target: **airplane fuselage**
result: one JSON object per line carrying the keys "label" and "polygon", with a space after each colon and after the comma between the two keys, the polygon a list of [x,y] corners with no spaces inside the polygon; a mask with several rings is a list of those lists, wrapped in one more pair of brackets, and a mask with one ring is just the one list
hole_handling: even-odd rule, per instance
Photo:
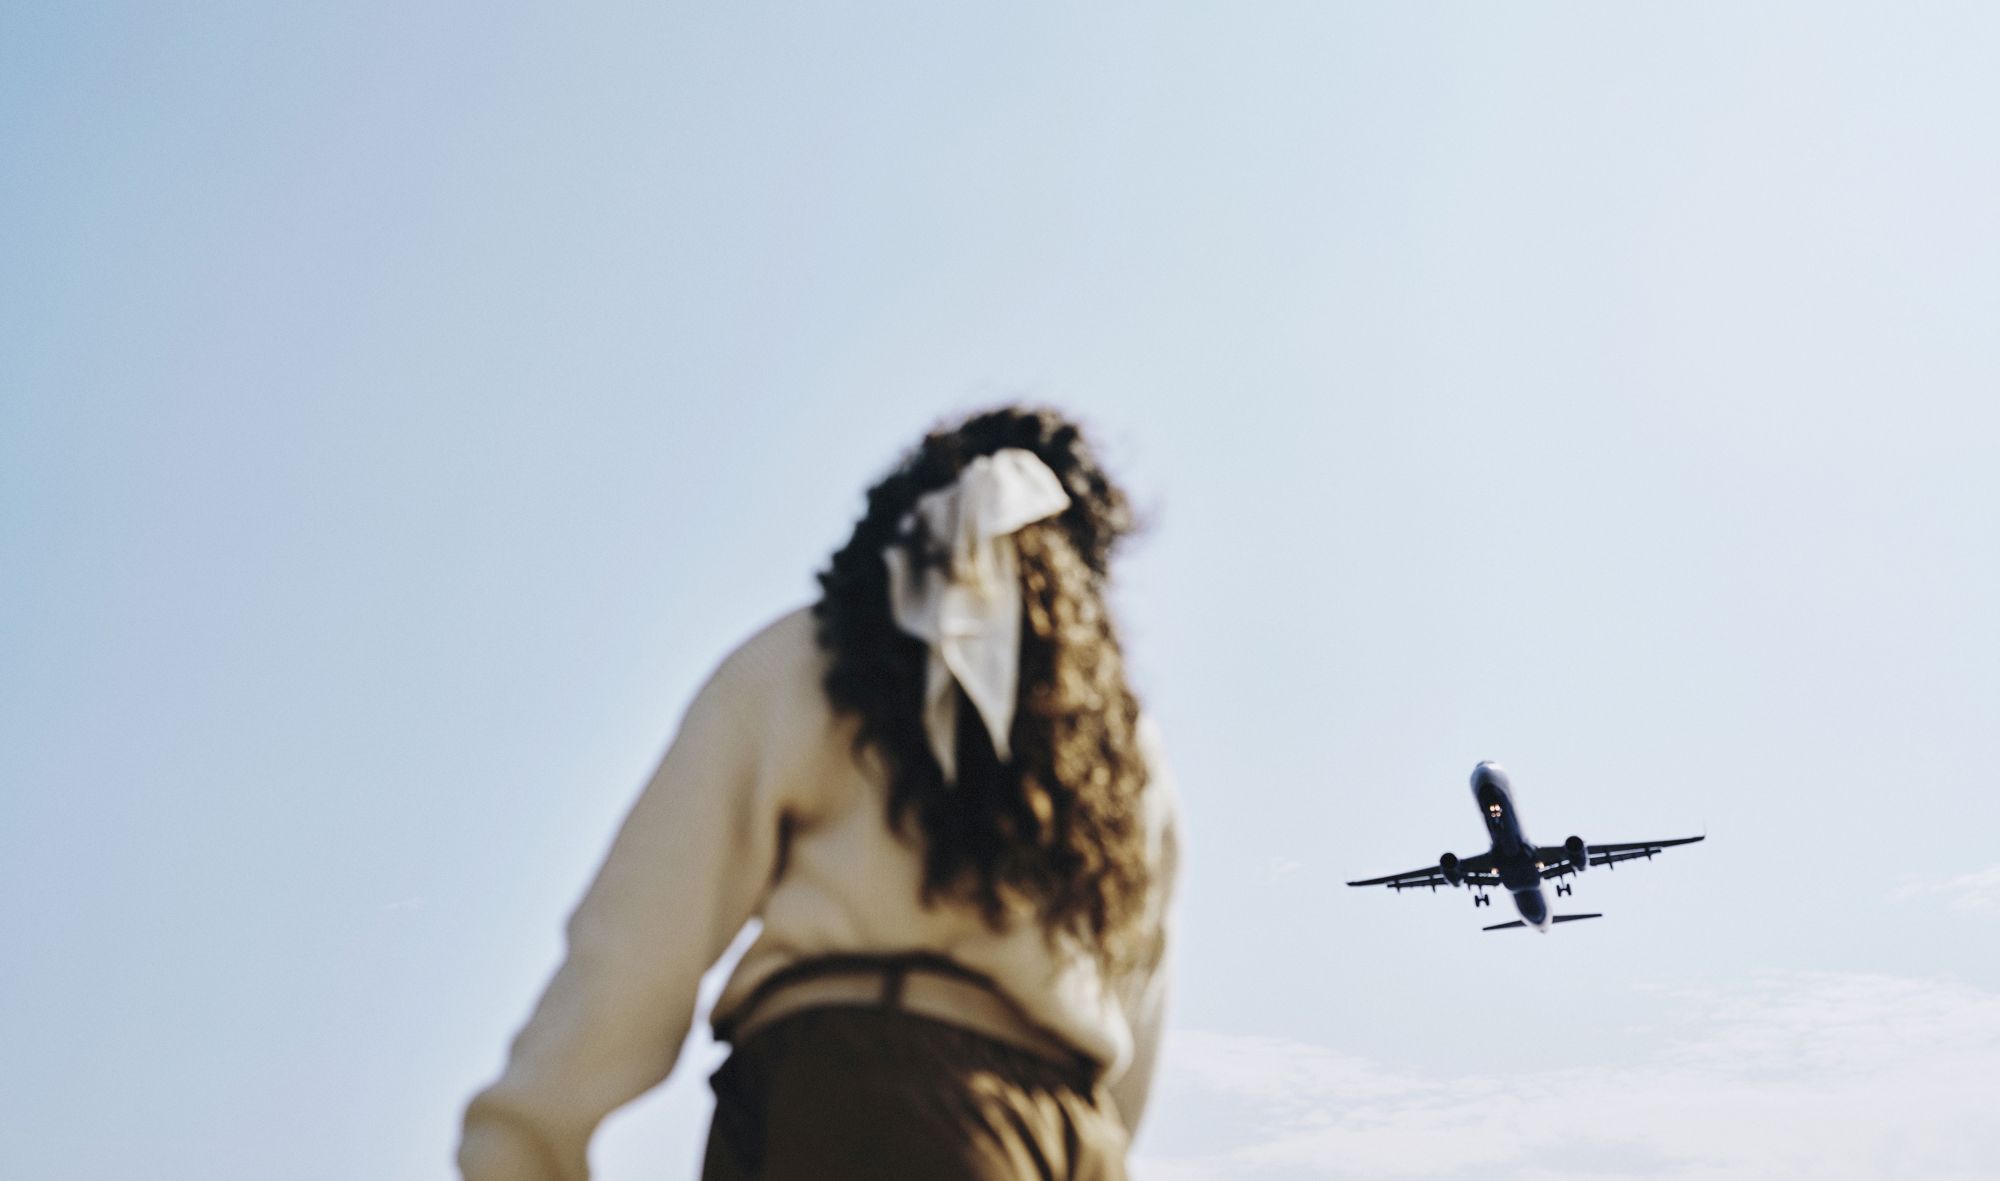
{"label": "airplane fuselage", "polygon": [[1542,889],[1542,864],[1538,859],[1537,847],[1524,833],[1506,772],[1494,762],[1482,762],[1475,768],[1470,781],[1492,844],[1491,853],[1501,885],[1508,890],[1524,923],[1546,932],[1551,924],[1549,905]]}

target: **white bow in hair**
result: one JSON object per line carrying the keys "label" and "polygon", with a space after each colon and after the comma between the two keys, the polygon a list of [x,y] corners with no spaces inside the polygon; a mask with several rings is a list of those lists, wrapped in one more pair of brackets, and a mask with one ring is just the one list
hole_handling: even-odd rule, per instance
{"label": "white bow in hair", "polygon": [[922,527],[928,546],[945,546],[944,561],[916,563],[900,543],[884,550],[893,618],[903,631],[927,642],[930,648],[924,706],[926,733],[948,784],[956,779],[956,681],[976,708],[1002,762],[1012,758],[1009,739],[1018,690],[1021,613],[1018,554],[1012,535],[1025,526],[1059,514],[1072,502],[1055,473],[1032,451],[1011,447],[971,461],[953,485],[921,496],[906,523]]}

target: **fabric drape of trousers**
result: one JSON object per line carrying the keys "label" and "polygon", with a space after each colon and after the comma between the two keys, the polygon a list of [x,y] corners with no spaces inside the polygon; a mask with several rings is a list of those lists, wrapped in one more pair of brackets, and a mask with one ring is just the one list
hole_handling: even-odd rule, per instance
{"label": "fabric drape of trousers", "polygon": [[961,1028],[896,1009],[826,1005],[780,1019],[747,1038],[710,1080],[717,1099],[701,1181],[1124,1181],[1128,1133],[1115,1107],[1087,1064],[1062,1065]]}

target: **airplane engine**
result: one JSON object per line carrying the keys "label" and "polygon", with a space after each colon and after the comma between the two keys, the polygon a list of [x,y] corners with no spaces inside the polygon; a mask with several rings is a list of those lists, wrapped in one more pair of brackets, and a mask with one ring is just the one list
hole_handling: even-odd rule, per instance
{"label": "airplane engine", "polygon": [[1444,878],[1454,886],[1461,884],[1465,875],[1460,868],[1459,858],[1450,852],[1444,852],[1439,859],[1439,868]]}
{"label": "airplane engine", "polygon": [[1564,847],[1567,860],[1576,871],[1582,873],[1588,866],[1588,848],[1582,838],[1572,834],[1567,840]]}

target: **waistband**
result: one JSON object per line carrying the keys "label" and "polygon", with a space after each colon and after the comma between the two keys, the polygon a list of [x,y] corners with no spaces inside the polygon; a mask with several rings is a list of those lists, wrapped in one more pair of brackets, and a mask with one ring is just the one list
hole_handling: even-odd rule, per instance
{"label": "waistband", "polygon": [[1031,1021],[989,978],[933,953],[890,956],[829,956],[797,962],[773,974],[730,1014],[716,1022],[717,1039],[738,1045],[783,1018],[811,1008],[837,1006],[899,1010],[965,1029],[1067,1068],[1081,1068],[1092,1078],[1102,1072],[1099,1064]]}

